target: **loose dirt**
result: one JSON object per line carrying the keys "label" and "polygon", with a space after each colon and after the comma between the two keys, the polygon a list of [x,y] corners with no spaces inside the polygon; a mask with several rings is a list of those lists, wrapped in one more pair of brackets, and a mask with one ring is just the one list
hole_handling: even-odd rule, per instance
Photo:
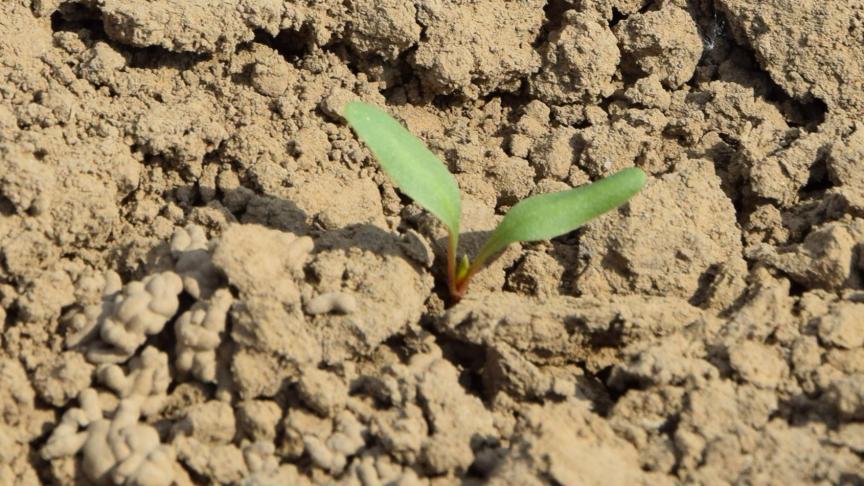
{"label": "loose dirt", "polygon": [[[0,3],[0,484],[142,485],[429,484],[864,484],[864,32],[864,2],[857,0],[442,0],[422,2],[391,0],[6,0]],[[396,189],[339,116],[341,105],[356,98],[385,107],[447,162],[463,190],[464,252],[471,254],[508,208],[529,195],[571,188],[633,165],[650,173],[648,185],[628,205],[552,242],[513,245],[477,277],[464,301],[451,306],[443,279],[444,228]]]}

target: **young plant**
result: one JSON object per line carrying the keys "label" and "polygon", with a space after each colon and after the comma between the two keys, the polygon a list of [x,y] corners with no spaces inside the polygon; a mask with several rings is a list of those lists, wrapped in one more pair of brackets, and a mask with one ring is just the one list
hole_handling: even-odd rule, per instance
{"label": "young plant", "polygon": [[384,170],[393,180],[400,190],[438,218],[448,230],[448,286],[452,299],[457,302],[464,295],[471,277],[509,244],[520,241],[534,241],[550,239],[572,231],[594,218],[625,203],[642,188],[646,180],[644,172],[637,168],[624,169],[604,179],[570,190],[533,196],[519,202],[511,208],[483,246],[472,263],[465,255],[457,260],[458,241],[461,215],[461,201],[459,189],[455,179],[445,166],[426,146],[386,112],[372,105],[361,102],[350,102],[343,108],[343,115],[358,136],[371,150]]}

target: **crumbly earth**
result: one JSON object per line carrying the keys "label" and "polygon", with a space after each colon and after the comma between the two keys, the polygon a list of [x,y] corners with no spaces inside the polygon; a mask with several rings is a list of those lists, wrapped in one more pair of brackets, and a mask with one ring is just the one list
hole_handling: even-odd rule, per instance
{"label": "crumbly earth", "polygon": [[[420,484],[864,484],[864,20],[862,0],[454,0],[423,2],[388,0],[4,0],[0,13],[0,483],[149,485]],[[339,116],[340,106],[354,98],[384,106],[445,160],[463,190],[464,252],[471,254],[510,206],[532,194],[568,189],[634,165],[649,173],[649,184],[629,204],[568,235],[546,242],[512,246],[476,278],[466,299],[454,305],[447,299],[442,270],[445,233],[435,219],[398,192]]]}

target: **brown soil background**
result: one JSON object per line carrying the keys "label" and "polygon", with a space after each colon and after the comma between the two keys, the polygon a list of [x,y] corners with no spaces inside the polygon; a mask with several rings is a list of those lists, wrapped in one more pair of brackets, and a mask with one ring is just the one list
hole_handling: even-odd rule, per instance
{"label": "brown soil background", "polygon": [[[452,484],[863,484],[864,480],[864,3],[858,0],[435,0],[427,2],[392,0],[2,0],[0,15],[0,484],[247,485],[324,484],[377,485]],[[397,192],[337,114],[342,102],[357,98],[385,106],[448,163],[464,191],[464,251],[470,253],[508,207],[528,195],[572,187],[635,164],[651,174],[649,185],[630,204],[563,238],[511,248],[477,278],[463,303],[447,306],[440,273],[442,229],[433,218]]]}

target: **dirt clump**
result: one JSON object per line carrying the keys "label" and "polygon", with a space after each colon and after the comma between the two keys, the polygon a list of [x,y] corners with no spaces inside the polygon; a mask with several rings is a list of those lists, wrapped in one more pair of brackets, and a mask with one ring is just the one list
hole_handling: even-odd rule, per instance
{"label": "dirt clump", "polygon": [[612,81],[620,60],[620,54],[616,38],[602,19],[591,15],[570,11],[564,19],[564,25],[559,29],[551,33],[541,51],[544,62],[536,76],[532,79],[530,85],[532,94],[542,101],[552,104],[562,104],[594,100],[610,95],[614,88]]}
{"label": "dirt clump", "polygon": [[702,43],[695,20],[686,10],[667,3],[663,8],[629,16],[616,27],[616,34],[622,47],[622,69],[625,73],[642,77],[654,75],[668,88],[677,88],[692,77],[702,53]]}
{"label": "dirt clump", "polygon": [[[862,69],[864,58],[859,48],[862,40],[860,12],[861,6],[859,2],[823,4],[810,1],[791,3],[779,0],[773,0],[757,6],[740,0],[721,0],[718,4],[727,14],[732,33],[738,41],[751,47],[761,65],[788,94],[805,101],[820,100],[833,110],[859,114],[862,109]],[[771,19],[770,29],[765,29],[766,19]],[[794,44],[787,39],[798,39]]]}
{"label": "dirt clump", "polygon": [[[192,485],[197,484],[656,484],[727,483],[850,484],[864,481],[864,179],[860,172],[864,153],[864,40],[861,2],[698,0],[451,1],[447,2],[347,1],[15,0],[0,2],[0,433],[0,484]],[[513,245],[477,276],[462,302],[447,297],[444,267],[447,235],[439,221],[401,194],[341,118],[341,107],[353,99],[381,105],[427,143],[455,175],[464,196],[460,252],[473,255],[509,208],[530,195],[570,189],[634,165],[649,173],[648,185],[630,203],[559,239]]]}

